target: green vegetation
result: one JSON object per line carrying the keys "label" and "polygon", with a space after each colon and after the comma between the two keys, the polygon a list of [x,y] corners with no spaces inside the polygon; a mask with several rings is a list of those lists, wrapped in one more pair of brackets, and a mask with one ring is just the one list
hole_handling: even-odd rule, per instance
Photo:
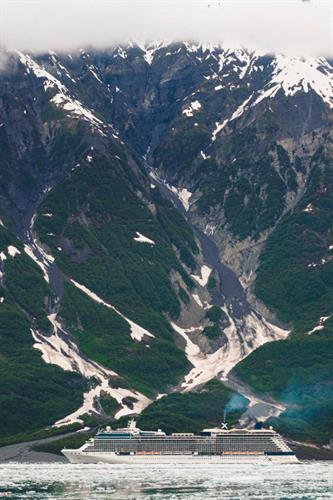
{"label": "green vegetation", "polygon": [[[223,418],[223,412],[231,398],[236,394],[229,390],[220,382],[216,380],[212,380],[196,392],[180,393],[174,393],[160,399],[145,409],[138,419],[138,425],[144,429],[154,429],[161,428],[166,432],[199,432],[205,427],[219,426]],[[232,425],[236,423],[247,406],[247,400],[241,396],[237,395],[238,399],[237,411],[228,412],[228,422]]]}
{"label": "green vegetation", "polygon": [[332,438],[333,420],[333,399],[331,393],[331,399],[327,400],[314,401],[301,407],[289,408],[278,418],[270,418],[267,423],[274,426],[275,429],[279,431],[284,435],[303,442],[307,442],[316,443],[320,445],[327,445]]}
{"label": "green vegetation", "polygon": [[[199,211],[207,211],[211,207],[223,204],[226,220],[232,232],[241,239],[251,236],[257,238],[261,232],[274,225],[283,212],[287,190],[297,190],[296,175],[292,167],[287,153],[281,146],[268,143],[265,149],[257,151],[256,143],[259,123],[238,134],[232,135],[228,142],[223,145],[223,163],[207,174],[201,180],[201,187],[202,195],[198,202]],[[249,158],[249,150],[258,152]],[[275,161],[276,155],[280,166],[276,166]]]}
{"label": "green vegetation", "polygon": [[[234,410],[229,412],[227,417],[229,425],[234,425],[245,410],[248,402],[245,398],[229,390],[220,382],[216,380],[212,380],[201,388],[195,392],[183,393],[174,393],[164,397],[155,402],[144,410],[137,420],[139,427],[148,430],[162,428],[166,433],[179,432],[199,432],[206,427],[219,426],[223,418],[223,412],[233,401],[237,403]],[[76,448],[80,446],[87,440],[89,436],[95,434],[95,430],[88,433],[81,433],[48,443],[39,444],[34,446],[33,450],[60,454],[62,448]],[[126,425],[128,418],[124,417],[118,421],[114,421],[111,425],[114,427],[120,427]]]}
{"label": "green vegetation", "polygon": [[35,444],[32,448],[34,451],[47,453],[51,453],[61,455],[61,451],[63,448],[74,449],[78,448],[83,445],[86,441],[96,433],[96,429],[88,432],[80,432],[73,435],[56,440],[49,442],[45,443]]}
{"label": "green vegetation", "polygon": [[210,292],[212,292],[216,289],[217,283],[216,277],[214,275],[214,270],[210,275],[208,280],[207,287]]}
{"label": "green vegetation", "polygon": [[[333,263],[329,248],[333,241],[333,225],[332,221],[333,205],[333,192],[325,187],[333,182],[333,174],[325,157],[321,156],[314,163],[306,195],[294,212],[286,215],[269,237],[260,259],[255,287],[256,295],[275,311],[281,320],[287,323],[292,323],[296,332],[306,332],[316,325],[320,317],[330,315],[333,310]],[[307,207],[311,207],[309,211],[303,211]]]}
{"label": "green vegetation", "polygon": [[50,427],[35,431],[29,432],[24,432],[0,438],[0,446],[5,446],[17,443],[32,441],[53,437],[69,433],[74,432],[82,428],[82,425],[78,423],[70,424],[66,426],[58,427]]}
{"label": "green vegetation", "polygon": [[205,316],[211,321],[215,323],[220,322],[218,321],[222,318],[222,314],[224,314],[221,308],[222,307],[214,306],[208,309]]}
{"label": "green vegetation", "polygon": [[[180,308],[179,300],[171,284],[169,276],[171,269],[176,269],[190,283],[172,248],[172,244],[179,250],[181,258],[193,266],[192,253],[197,251],[193,236],[182,218],[169,203],[158,200],[159,205],[155,205],[157,212],[155,217],[144,203],[136,196],[135,191],[140,188],[134,183],[136,179],[124,179],[125,173],[119,172],[120,166],[103,157],[97,157],[94,163],[78,169],[65,181],[52,191],[42,206],[36,226],[42,240],[49,245],[59,264],[65,271],[97,293],[103,296],[127,315],[135,317],[143,327],[154,313],[166,312],[174,317],[178,316]],[[155,241],[156,245],[138,243],[133,239],[137,231]],[[53,213],[53,217],[42,217],[45,212]],[[56,236],[49,236],[50,232]]]}
{"label": "green vegetation", "polygon": [[[94,150],[92,163],[83,161],[84,167],[77,167],[65,180],[52,190],[40,208],[36,228],[43,243],[48,245],[59,266],[69,276],[90,289],[155,336],[148,344],[131,339],[129,324],[112,310],[96,303],[68,283],[61,303],[61,314],[72,334],[76,336],[81,350],[84,354],[119,373],[129,385],[149,395],[166,390],[167,386],[176,383],[189,366],[183,352],[175,346],[173,332],[165,315],[175,318],[179,315],[181,300],[186,302],[187,296],[186,290],[172,286],[170,271],[177,271],[189,289],[193,283],[180,261],[193,270],[196,266],[194,256],[198,251],[192,232],[187,224],[170,203],[163,199],[156,188],[148,194],[143,192],[136,177],[127,164],[128,158],[121,160],[112,157],[114,150],[107,156],[98,155]],[[137,232],[153,240],[155,245],[137,242],[134,238]],[[149,206],[145,196],[152,196]],[[52,216],[44,217],[49,212]]]}
{"label": "green vegetation", "polygon": [[215,306],[214,306],[207,310],[205,317],[210,320],[213,324],[205,327],[203,331],[203,334],[207,336],[208,338],[213,339],[219,338],[221,335],[220,321],[226,318],[226,314],[222,311],[221,307]]}
{"label": "green vegetation", "polygon": [[194,122],[197,122],[197,115],[190,119],[182,116],[173,127],[170,128],[157,152],[156,159],[156,164],[162,163],[165,170],[174,171],[175,165],[177,165],[177,175],[183,176],[191,167],[196,158],[199,151],[209,144],[211,135],[209,129],[202,125],[194,126]]}
{"label": "green vegetation", "polygon": [[236,374],[251,385],[258,392],[271,394],[279,400],[287,403],[289,409],[278,419],[273,423],[285,433],[299,440],[310,440],[320,443],[327,443],[332,436],[333,374],[333,318],[328,319],[319,330],[307,335],[319,322],[321,317],[331,317],[333,310],[333,262],[329,248],[333,243],[333,195],[330,187],[333,183],[332,162],[322,149],[317,151],[313,158],[306,194],[294,211],[285,216],[270,235],[261,256],[255,286],[256,295],[267,305],[271,307],[280,319],[291,326],[292,332],[288,340],[266,344],[240,363],[235,369]]}
{"label": "green vegetation", "polygon": [[102,408],[106,415],[111,416],[115,413],[118,408],[119,410],[119,405],[117,401],[113,398],[112,398],[106,393],[105,393],[101,395],[100,400],[100,404]]}
{"label": "green vegetation", "polygon": [[8,436],[23,432],[30,432],[52,424],[57,420],[78,408],[82,403],[83,383],[76,374],[65,372],[58,367],[46,364],[42,359],[40,353],[32,347],[33,341],[30,330],[30,325],[23,313],[10,301],[9,297],[5,294],[5,300],[0,309],[0,332],[1,344],[0,367],[0,437]]}
{"label": "green vegetation", "polygon": [[17,304],[31,317],[38,328],[46,332],[49,330],[51,325],[46,316],[45,304],[49,301],[52,296],[51,292],[44,279],[40,269],[34,261],[24,253],[20,244],[19,247],[21,254],[12,258],[8,258],[5,263],[5,283],[7,291],[14,299]]}
{"label": "green vegetation", "polygon": [[269,394],[288,405],[288,410],[273,424],[295,439],[308,440],[313,440],[320,443],[328,442],[332,432],[333,378],[333,345],[332,341],[333,329],[333,320],[329,320],[324,330],[316,332],[310,336],[292,336],[287,340],[266,344],[255,351],[234,368],[236,375],[247,382],[259,393]]}
{"label": "green vegetation", "polygon": [[[77,338],[80,349],[85,355],[120,374],[129,385],[151,396],[157,391],[166,390],[167,386],[176,383],[188,367],[188,363],[183,353],[175,346],[172,333],[166,322],[160,326],[159,336],[154,339],[149,339],[149,344],[135,341],[131,338],[129,324],[112,310],[94,302],[82,292],[78,290],[72,285],[66,284],[65,291],[62,301],[61,314],[72,334]],[[155,319],[153,315],[150,321],[151,330],[155,331],[160,322],[159,318]]]}
{"label": "green vegetation", "polygon": [[[0,295],[3,299],[0,305],[0,338],[1,342],[0,359],[0,439],[10,436],[20,435],[24,432],[27,436],[41,428],[48,426],[80,406],[82,402],[82,396],[85,386],[78,375],[66,372],[56,366],[47,364],[42,360],[41,353],[32,347],[34,342],[31,331],[32,326],[47,330],[50,324],[47,319],[44,305],[49,296],[49,292],[42,277],[42,273],[34,262],[24,254],[22,246],[11,233],[0,225],[0,251],[4,252],[7,258],[1,264],[3,278],[0,287]],[[8,245],[14,245],[21,253],[11,257],[7,249]],[[30,292],[33,285],[33,293]]]}

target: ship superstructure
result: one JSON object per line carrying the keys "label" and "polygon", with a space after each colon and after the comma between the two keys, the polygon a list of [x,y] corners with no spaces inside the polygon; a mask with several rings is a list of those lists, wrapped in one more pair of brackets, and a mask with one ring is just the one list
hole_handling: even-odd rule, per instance
{"label": "ship superstructure", "polygon": [[155,431],[145,431],[136,427],[136,423],[132,419],[127,427],[113,430],[109,427],[97,433],[95,437],[90,439],[80,448],[76,450],[63,449],[62,453],[73,463],[96,463],[100,462],[129,464],[142,463],[195,463],[206,464],[260,462],[298,462],[298,459],[279,434],[272,429],[234,429],[220,428],[204,429],[200,434],[186,433],[175,433],[168,435],[161,430]]}

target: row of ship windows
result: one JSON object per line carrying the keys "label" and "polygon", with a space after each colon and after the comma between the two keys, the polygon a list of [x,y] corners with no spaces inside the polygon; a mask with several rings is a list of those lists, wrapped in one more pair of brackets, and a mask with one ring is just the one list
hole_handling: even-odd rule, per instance
{"label": "row of ship windows", "polygon": [[275,451],[279,451],[282,449],[275,445],[263,446],[265,445],[238,445],[212,446],[207,445],[205,446],[195,446],[191,445],[179,447],[175,446],[157,446],[153,444],[152,445],[138,446],[133,445],[115,446],[107,446],[89,447],[84,451],[151,451],[168,450],[172,451],[176,451],[180,449],[184,450],[195,451],[212,451],[210,450],[219,451],[233,450],[256,451],[263,451],[268,450]]}
{"label": "row of ship windows", "polygon": [[224,436],[213,439],[210,437],[200,437],[196,436],[190,437],[173,437],[166,436],[168,437],[133,437],[130,439],[122,437],[117,438],[103,439],[95,439],[94,442],[96,443],[100,442],[104,443],[117,441],[118,442],[122,441],[126,442],[130,441],[139,442],[155,441],[153,442],[185,442],[189,441],[193,442],[209,442],[213,441],[219,442],[223,441],[244,442],[273,442],[273,438],[268,438],[264,436],[259,438],[255,437],[244,437]]}

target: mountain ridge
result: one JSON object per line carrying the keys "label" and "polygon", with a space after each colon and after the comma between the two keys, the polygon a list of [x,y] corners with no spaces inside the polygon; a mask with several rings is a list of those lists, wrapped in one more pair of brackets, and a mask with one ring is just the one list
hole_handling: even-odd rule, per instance
{"label": "mountain ridge", "polygon": [[[197,387],[226,372],[228,348],[236,364],[270,337],[285,338],[296,317],[301,336],[316,328],[321,317],[327,318],[318,332],[329,348],[330,303],[324,308],[316,306],[311,315],[286,316],[269,286],[258,288],[258,279],[265,283],[272,272],[267,259],[264,279],[262,257],[279,246],[269,247],[269,240],[312,191],[315,201],[307,200],[306,225],[318,208],[310,208],[331,192],[324,189],[330,176],[330,116],[332,84],[327,85],[332,67],[322,59],[287,60],[240,51],[233,53],[225,49],[181,44],[155,45],[144,50],[138,46],[120,47],[105,51],[82,50],[74,54],[12,55],[14,62],[8,74],[0,75],[5,97],[1,119],[9,132],[2,136],[5,145],[0,174],[3,181],[1,203],[34,259],[53,285],[54,296],[41,314],[42,332],[34,330],[36,347],[45,354],[53,336],[62,331],[53,348],[67,335],[85,357],[121,374],[119,382],[127,387],[116,404],[135,412],[135,391],[147,399],[182,388]],[[283,68],[295,60],[301,68],[309,64],[320,82],[325,78],[325,87],[309,76],[307,85],[298,78],[288,80]],[[102,386],[98,394],[90,376],[90,412],[103,414],[96,396],[115,395],[117,388]],[[151,334],[130,341],[130,325],[120,321],[119,314]],[[248,376],[247,369],[262,352],[271,353],[271,347],[259,348],[235,373]],[[226,268],[216,271],[219,259],[233,269],[245,289],[244,293]],[[217,254],[198,237],[198,229],[206,233],[218,247]],[[85,308],[104,323],[104,332],[96,329],[85,312]],[[330,225],[322,225],[320,237],[330,242]],[[105,304],[113,307],[123,337],[116,334],[116,318]],[[162,370],[159,349],[164,350],[166,364]],[[251,383],[262,395],[262,387],[251,377]],[[281,328],[270,324],[278,314]],[[214,359],[208,380],[203,375]],[[173,204],[186,215],[186,222],[176,211]],[[310,247],[308,264],[315,263]],[[316,180],[315,161],[322,178]],[[307,267],[309,272],[321,273],[316,267]],[[331,208],[320,208],[327,218]],[[7,262],[3,262],[6,289]],[[283,405],[279,391],[273,396]],[[323,285],[330,294],[329,278]],[[298,281],[304,283],[304,275],[298,274]],[[30,183],[22,182],[23,171]],[[330,371],[325,369],[326,380],[330,380]],[[113,341],[118,355],[112,355]],[[213,270],[205,275],[205,266]],[[213,265],[206,259],[209,252]]]}

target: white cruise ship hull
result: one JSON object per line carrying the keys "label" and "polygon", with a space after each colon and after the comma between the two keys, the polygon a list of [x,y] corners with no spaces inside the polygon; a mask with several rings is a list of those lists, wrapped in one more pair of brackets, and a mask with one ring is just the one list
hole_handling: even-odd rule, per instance
{"label": "white cruise ship hull", "polygon": [[189,455],[143,454],[123,455],[107,452],[100,452],[96,453],[90,452],[84,452],[77,450],[64,449],[62,452],[70,462],[79,464],[86,463],[102,463],[135,465],[146,464],[180,464],[203,465],[233,464],[246,463],[295,463],[300,462],[294,454],[285,455],[245,454],[204,455]]}

